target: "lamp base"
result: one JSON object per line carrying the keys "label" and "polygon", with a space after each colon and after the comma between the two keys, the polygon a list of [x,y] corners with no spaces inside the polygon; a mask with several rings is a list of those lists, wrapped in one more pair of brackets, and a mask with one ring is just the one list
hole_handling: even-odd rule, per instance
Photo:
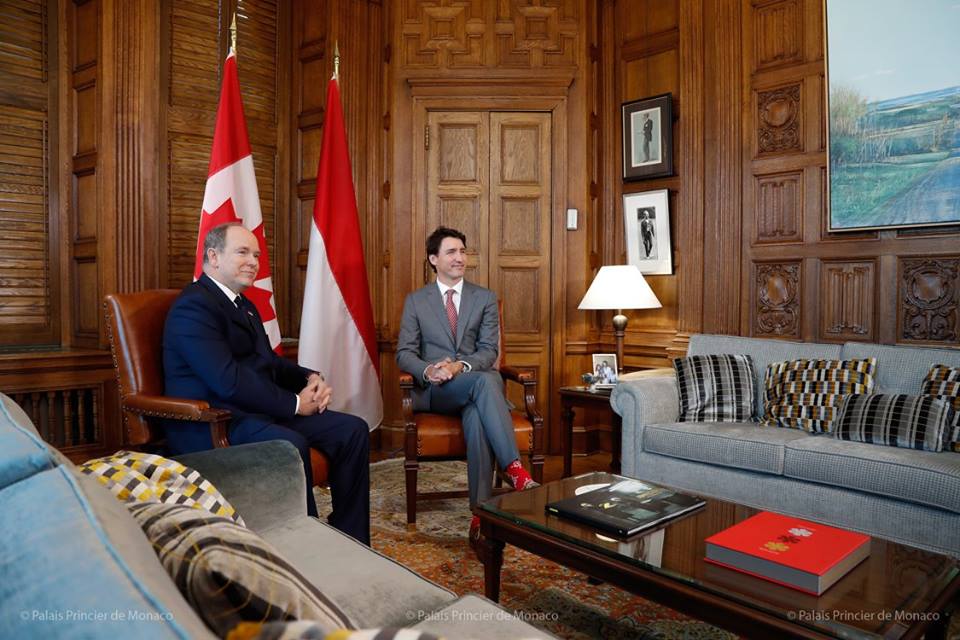
{"label": "lamp base", "polygon": [[612,322],[614,329],[616,344],[616,348],[618,375],[623,372],[623,343],[628,320],[626,316],[622,314],[622,310],[617,309],[617,314],[613,317]]}

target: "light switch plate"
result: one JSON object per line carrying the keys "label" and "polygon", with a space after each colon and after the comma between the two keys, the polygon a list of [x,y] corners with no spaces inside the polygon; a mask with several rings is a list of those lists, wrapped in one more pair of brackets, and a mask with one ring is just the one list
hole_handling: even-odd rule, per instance
{"label": "light switch plate", "polygon": [[566,230],[576,230],[578,227],[578,210],[575,208],[568,208],[566,212]]}

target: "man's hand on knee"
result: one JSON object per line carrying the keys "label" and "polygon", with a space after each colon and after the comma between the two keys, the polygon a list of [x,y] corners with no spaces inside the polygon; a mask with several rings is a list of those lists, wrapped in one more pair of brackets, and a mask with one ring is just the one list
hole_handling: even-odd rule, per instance
{"label": "man's hand on knee", "polygon": [[299,406],[297,411],[298,415],[309,416],[324,410],[329,402],[331,392],[330,388],[320,376],[311,376],[308,381],[307,385],[299,392]]}

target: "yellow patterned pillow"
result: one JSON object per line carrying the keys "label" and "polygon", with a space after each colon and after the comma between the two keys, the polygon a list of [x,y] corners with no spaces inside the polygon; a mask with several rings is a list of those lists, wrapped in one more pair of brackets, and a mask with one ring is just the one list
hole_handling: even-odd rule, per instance
{"label": "yellow patterned pillow", "polygon": [[203,509],[215,515],[230,518],[239,525],[245,526],[243,519],[221,493],[195,470],[176,461],[152,454],[123,451],[119,451],[112,455],[87,461],[79,467],[81,472],[93,476],[119,499],[127,503],[153,503],[180,504],[194,508]]}
{"label": "yellow patterned pillow", "polygon": [[832,432],[834,420],[845,396],[853,394],[870,394],[873,388],[876,358],[848,360],[798,360],[773,363],[766,370],[764,390],[764,425],[799,429],[814,433]]}

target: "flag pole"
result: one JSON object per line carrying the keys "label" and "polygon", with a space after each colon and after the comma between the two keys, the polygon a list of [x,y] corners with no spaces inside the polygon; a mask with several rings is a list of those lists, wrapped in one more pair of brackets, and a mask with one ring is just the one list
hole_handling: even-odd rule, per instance
{"label": "flag pole", "polygon": [[236,55],[237,51],[237,32],[236,17],[236,13],[234,12],[229,30],[230,30],[230,35],[231,43],[229,52]]}
{"label": "flag pole", "polygon": [[334,58],[334,67],[333,78],[339,82],[339,75],[340,55],[337,41],[335,41]]}

